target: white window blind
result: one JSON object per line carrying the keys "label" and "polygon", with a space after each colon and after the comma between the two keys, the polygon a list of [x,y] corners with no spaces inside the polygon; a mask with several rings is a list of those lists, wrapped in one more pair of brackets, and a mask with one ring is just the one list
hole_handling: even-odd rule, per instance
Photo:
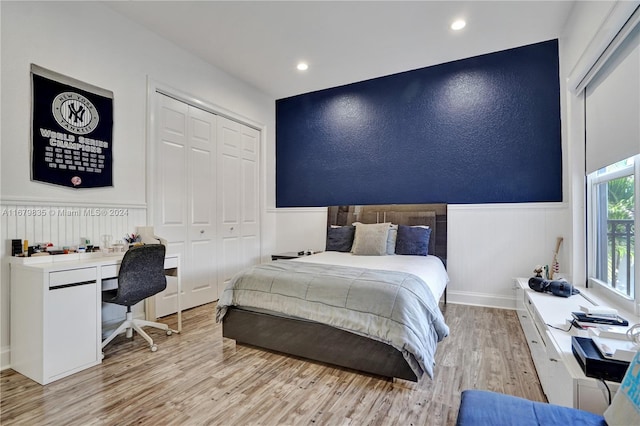
{"label": "white window blind", "polygon": [[624,159],[640,153],[640,25],[636,25],[586,87],[585,115],[586,123],[586,173],[588,174]]}

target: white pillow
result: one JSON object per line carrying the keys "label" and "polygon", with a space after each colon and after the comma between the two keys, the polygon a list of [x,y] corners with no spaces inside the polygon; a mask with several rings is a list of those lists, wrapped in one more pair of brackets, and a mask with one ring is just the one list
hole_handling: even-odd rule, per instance
{"label": "white pillow", "polygon": [[395,248],[397,236],[398,226],[397,224],[391,224],[390,227],[388,234],[387,243],[386,254],[389,255],[394,255],[395,253]]}
{"label": "white pillow", "polygon": [[356,227],[354,241],[352,249],[352,253],[355,255],[373,255],[378,256],[387,254],[387,241],[390,228],[390,223],[369,224],[365,224],[358,222],[353,223]]}
{"label": "white pillow", "polygon": [[640,424],[640,392],[637,391],[640,389],[640,350],[631,362],[618,390],[615,395],[611,404],[606,410],[603,415],[606,421],[609,426],[625,426],[633,424],[637,425]]}

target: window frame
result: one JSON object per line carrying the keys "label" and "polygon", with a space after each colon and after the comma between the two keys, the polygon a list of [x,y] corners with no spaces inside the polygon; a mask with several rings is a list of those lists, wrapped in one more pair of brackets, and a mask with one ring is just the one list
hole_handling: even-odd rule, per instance
{"label": "window frame", "polygon": [[[636,301],[640,299],[640,268],[634,267],[634,297],[627,296],[616,290],[607,283],[595,278],[597,265],[597,235],[598,225],[597,216],[598,206],[596,198],[597,194],[596,186],[623,177],[634,176],[634,232],[638,229],[640,208],[637,196],[640,192],[640,154],[632,157],[634,161],[633,165],[612,171],[599,174],[598,170],[586,176],[586,196],[587,220],[587,286],[622,309],[635,312]],[[638,238],[634,238],[634,253],[640,253],[640,242]]]}

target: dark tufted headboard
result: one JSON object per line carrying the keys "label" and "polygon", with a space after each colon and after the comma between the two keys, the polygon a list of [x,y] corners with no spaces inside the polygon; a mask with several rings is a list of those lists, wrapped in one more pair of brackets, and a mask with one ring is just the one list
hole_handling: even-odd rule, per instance
{"label": "dark tufted headboard", "polygon": [[392,205],[332,206],[328,208],[328,225],[349,225],[354,222],[369,223],[377,223],[388,222],[401,225],[427,225],[432,229],[429,247],[429,253],[440,257],[446,265],[447,253],[447,204],[393,204]]}

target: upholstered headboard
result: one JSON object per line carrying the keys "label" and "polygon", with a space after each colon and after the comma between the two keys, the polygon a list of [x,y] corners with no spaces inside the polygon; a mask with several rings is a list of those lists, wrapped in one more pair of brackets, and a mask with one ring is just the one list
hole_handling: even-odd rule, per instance
{"label": "upholstered headboard", "polygon": [[431,229],[431,235],[429,245],[429,253],[440,257],[446,265],[447,253],[447,204],[412,204],[402,205],[394,205],[332,206],[328,208],[328,225],[350,225],[354,222],[369,223],[379,223],[388,222],[401,225],[428,225]]}

